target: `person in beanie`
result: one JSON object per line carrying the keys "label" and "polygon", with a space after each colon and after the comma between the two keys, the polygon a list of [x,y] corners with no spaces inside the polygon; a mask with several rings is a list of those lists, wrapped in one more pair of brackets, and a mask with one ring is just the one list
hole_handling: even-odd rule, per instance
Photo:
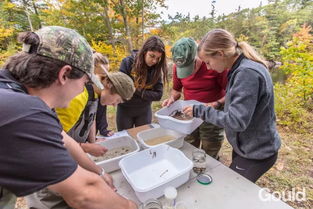
{"label": "person in beanie", "polygon": [[281,143],[279,135],[276,126],[276,118],[274,110],[274,96],[272,79],[268,70],[266,63],[248,43],[244,42],[237,42],[233,35],[224,29],[215,29],[208,32],[201,41],[198,48],[199,57],[204,61],[209,68],[221,73],[228,69],[228,82],[224,111],[217,110],[211,107],[200,105],[189,106],[184,108],[184,113],[188,115],[201,118],[206,121],[225,128],[226,137],[233,149],[232,158],[231,169],[253,182],[255,182],[267,171],[273,166],[277,159],[278,153]]}
{"label": "person in beanie", "polygon": [[101,89],[91,84],[86,84],[83,92],[74,98],[66,108],[56,108],[56,112],[60,120],[64,130],[79,143],[84,151],[94,156],[101,156],[107,151],[103,146],[94,143],[96,140],[96,117],[98,102],[102,105],[112,105],[116,106],[118,104],[128,100],[132,97],[135,90],[134,84],[131,78],[127,75],[120,72],[110,73],[105,69],[105,65],[103,62],[99,53],[94,53],[93,55],[95,59],[95,71],[98,76],[99,77],[104,88]]}
{"label": "person in beanie", "polygon": [[72,99],[83,91],[85,84],[91,80],[102,90],[101,81],[94,74],[94,65],[92,49],[85,39],[75,31],[67,28],[56,26],[49,26],[34,32],[27,32],[21,35],[19,39],[23,42],[23,51],[9,58],[0,73],[0,108],[2,112],[0,119],[0,133],[2,137],[0,149],[0,184],[1,190],[0,205],[4,205],[4,208],[11,208],[4,201],[8,200],[7,196],[11,195],[21,197],[46,188],[58,194],[73,208],[91,208],[130,209],[137,208],[135,204],[119,195],[100,177],[101,173],[96,174],[86,170],[75,161],[71,151],[67,151],[64,145],[71,142],[70,138],[63,130],[55,113],[52,108],[66,107]]}
{"label": "person in beanie", "polygon": [[118,131],[119,131],[135,127],[151,123],[152,119],[152,112],[151,107],[152,101],[158,101],[162,98],[163,92],[163,83],[167,81],[167,66],[165,48],[163,41],[157,36],[150,36],[144,43],[140,51],[134,50],[131,56],[129,56],[123,59],[120,66],[120,71],[130,76],[134,81],[136,90],[132,98],[128,101],[118,105],[117,109],[116,122]]}
{"label": "person in beanie", "polygon": [[[227,72],[219,73],[207,68],[205,63],[196,56],[197,50],[197,43],[191,38],[182,38],[175,43],[171,50],[174,63],[173,70],[173,88],[169,98],[163,101],[163,106],[169,106],[181,97],[182,92],[183,90],[184,100],[194,100],[205,103],[219,110],[223,109],[225,91],[227,80]],[[223,129],[210,123],[204,122],[198,128],[184,139],[197,147],[204,149],[206,153],[214,158],[218,158],[218,153],[221,147],[224,138]]]}

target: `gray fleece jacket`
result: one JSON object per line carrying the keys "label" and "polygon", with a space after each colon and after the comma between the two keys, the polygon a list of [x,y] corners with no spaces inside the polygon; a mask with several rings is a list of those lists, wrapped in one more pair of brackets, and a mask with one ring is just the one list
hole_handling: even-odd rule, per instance
{"label": "gray fleece jacket", "polygon": [[235,152],[241,156],[248,159],[264,159],[270,157],[278,152],[281,144],[279,135],[276,128],[276,118],[274,110],[274,99],[272,79],[268,71],[263,65],[248,59],[243,56],[245,55],[240,55],[229,72],[228,77],[228,84],[226,90],[226,95],[224,111],[219,111],[213,108],[200,105],[193,106],[193,116],[201,118],[206,121],[225,128],[226,136],[229,142],[232,146]]}

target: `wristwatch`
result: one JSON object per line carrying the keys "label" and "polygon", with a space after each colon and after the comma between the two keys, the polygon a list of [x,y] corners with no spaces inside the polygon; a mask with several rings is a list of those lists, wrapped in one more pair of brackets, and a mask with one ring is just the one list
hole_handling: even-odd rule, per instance
{"label": "wristwatch", "polygon": [[102,168],[101,167],[101,171],[99,175],[101,177],[102,177],[106,174],[105,170]]}

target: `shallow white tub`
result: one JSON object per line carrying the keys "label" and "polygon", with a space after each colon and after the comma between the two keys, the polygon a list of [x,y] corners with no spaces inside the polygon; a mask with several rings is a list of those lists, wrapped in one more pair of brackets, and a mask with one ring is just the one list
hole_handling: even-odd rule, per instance
{"label": "shallow white tub", "polygon": [[164,193],[164,189],[169,186],[172,186],[176,188],[183,184],[189,180],[190,172],[193,166],[192,162],[179,150],[163,144],[156,147],[150,148],[126,157],[119,162],[120,167],[124,176],[134,190],[136,195],[141,202],[143,202],[151,198],[160,198]]}
{"label": "shallow white tub", "polygon": [[[105,139],[104,141],[98,142],[97,143],[107,148],[108,149],[112,149],[124,146],[128,146],[135,150],[132,152],[109,159],[98,162],[96,162],[96,164],[102,167],[106,172],[111,172],[120,169],[119,165],[119,161],[123,158],[127,156],[131,155],[139,151],[140,149],[136,141],[132,138],[128,136],[120,136],[122,137],[118,137],[109,139]],[[94,159],[94,157],[90,155],[88,156],[92,159]]]}
{"label": "shallow white tub", "polygon": [[[161,128],[157,128],[145,130],[138,133],[137,136],[138,139],[143,148],[149,148],[157,146],[161,144],[167,144],[175,148],[180,148],[182,147],[184,142],[184,137],[187,135],[168,129],[163,128],[159,127]],[[157,145],[149,145],[145,142],[147,141],[158,137],[162,137],[165,136],[170,136],[174,139]]]}
{"label": "shallow white tub", "polygon": [[203,123],[203,120],[199,118],[194,118],[190,120],[179,120],[169,116],[172,113],[176,110],[177,110],[181,111],[185,106],[188,106],[198,104],[203,104],[203,103],[193,100],[188,100],[184,101],[182,100],[178,100],[168,107],[164,107],[156,112],[155,115],[156,116],[161,127],[168,129],[171,129],[181,133],[188,134],[192,133],[193,131]]}

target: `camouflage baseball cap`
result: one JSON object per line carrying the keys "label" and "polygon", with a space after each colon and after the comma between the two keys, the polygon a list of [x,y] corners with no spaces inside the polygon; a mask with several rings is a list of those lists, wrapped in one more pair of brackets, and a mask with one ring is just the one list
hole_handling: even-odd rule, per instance
{"label": "camouflage baseball cap", "polygon": [[84,37],[83,37],[74,30],[58,26],[47,26],[35,32],[39,37],[41,41],[37,50],[37,54],[59,60],[64,62],[86,73],[93,82],[98,88],[102,89],[104,88],[98,78],[94,73],[94,66],[93,53],[92,49]]}

